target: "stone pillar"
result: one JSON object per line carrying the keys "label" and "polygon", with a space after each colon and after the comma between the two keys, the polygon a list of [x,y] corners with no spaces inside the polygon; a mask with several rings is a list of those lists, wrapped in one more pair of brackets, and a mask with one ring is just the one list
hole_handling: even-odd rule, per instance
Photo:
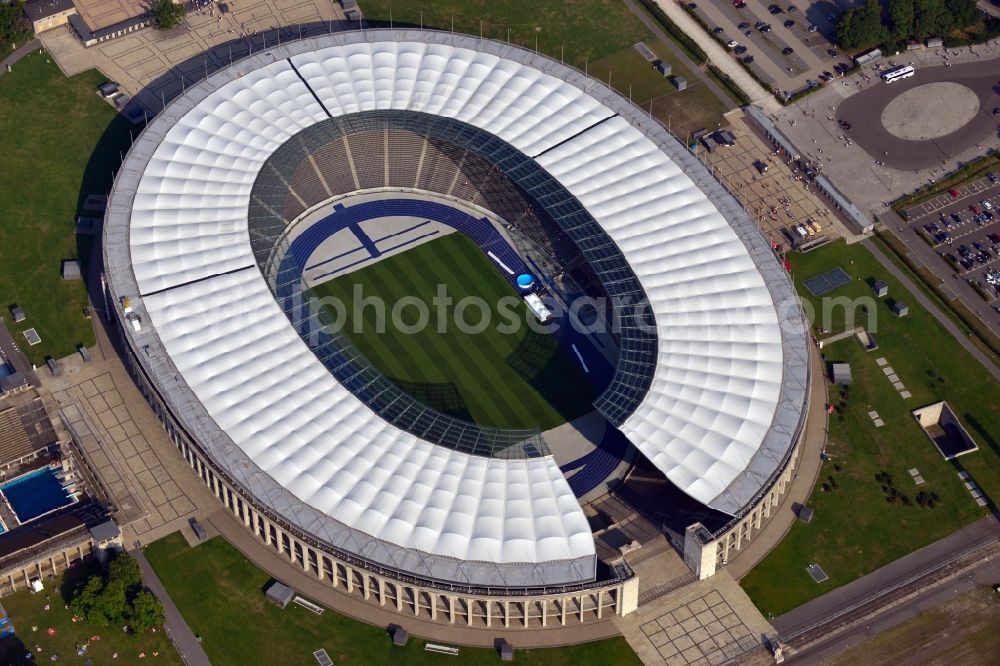
{"label": "stone pillar", "polygon": [[699,522],[691,525],[686,529],[683,555],[685,563],[697,576],[699,580],[703,580],[715,574],[718,551],[718,542],[714,540],[706,528]]}
{"label": "stone pillar", "polygon": [[547,626],[547,613],[548,599],[541,599],[541,624],[543,628]]}
{"label": "stone pillar", "polygon": [[455,624],[456,600],[454,596],[449,596],[449,624]]}
{"label": "stone pillar", "polygon": [[385,579],[380,576],[377,578],[379,594],[379,600],[380,606],[385,606],[386,586]]}
{"label": "stone pillar", "polygon": [[402,612],[402,589],[398,582],[394,582],[393,587],[395,588],[396,596],[396,608],[397,612]]}
{"label": "stone pillar", "polygon": [[622,616],[630,614],[638,609],[639,588],[639,580],[638,576],[633,576],[632,578],[624,582],[618,591],[617,604],[617,615]]}
{"label": "stone pillar", "polygon": [[466,597],[465,601],[467,616],[467,626],[471,626],[473,621],[473,611],[474,607],[477,602],[473,598]]}
{"label": "stone pillar", "polygon": [[567,597],[562,597],[559,602],[561,617],[561,623],[564,627],[567,622]]}
{"label": "stone pillar", "polygon": [[348,594],[353,593],[354,587],[354,574],[353,569],[349,565],[345,565],[346,581],[346,590]]}
{"label": "stone pillar", "polygon": [[491,628],[492,624],[492,601],[488,600],[485,602],[486,606],[486,626]]}
{"label": "stone pillar", "polygon": [[584,619],[584,611],[585,599],[586,595],[580,595],[578,602],[579,604],[578,614],[579,620],[582,623]]}
{"label": "stone pillar", "polygon": [[603,613],[603,595],[604,593],[602,589],[599,589],[597,593],[597,618],[598,620],[602,619]]}
{"label": "stone pillar", "polygon": [[414,604],[413,612],[414,616],[419,616],[419,608],[422,594],[420,588],[414,588],[413,592]]}
{"label": "stone pillar", "polygon": [[510,628],[510,601],[504,601],[504,624],[505,628]]}
{"label": "stone pillar", "polygon": [[370,582],[368,574],[362,570],[361,574],[363,587],[363,597],[366,601],[370,599]]}

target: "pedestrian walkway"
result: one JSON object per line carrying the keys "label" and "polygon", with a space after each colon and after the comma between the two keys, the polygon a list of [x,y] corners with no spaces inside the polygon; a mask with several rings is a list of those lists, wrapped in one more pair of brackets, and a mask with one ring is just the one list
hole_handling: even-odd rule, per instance
{"label": "pedestrian walkway", "polygon": [[183,662],[189,666],[210,666],[210,662],[200,643],[178,610],[141,549],[136,549],[128,552],[140,563],[144,585],[157,596],[163,605],[165,613],[165,627]]}
{"label": "pedestrian walkway", "polygon": [[40,49],[42,45],[38,39],[33,39],[28,42],[14,51],[0,62],[0,76],[6,73],[9,67],[11,67],[24,57],[29,54]]}
{"label": "pedestrian walkway", "polygon": [[493,647],[496,639],[503,638],[517,649],[523,649],[560,646],[599,640],[619,635],[619,630],[609,619],[577,625],[513,630],[505,630],[495,626],[488,629],[436,622],[398,613],[391,606],[381,607],[377,600],[367,601],[359,597],[342,592],[343,586],[337,589],[307,573],[260,542],[227,509],[218,509],[210,515],[206,521],[216,528],[222,537],[258,567],[307,598],[342,614],[374,626],[387,627],[391,624],[401,625],[412,635],[452,645]]}
{"label": "pedestrian walkway", "polygon": [[815,347],[811,354],[812,364],[811,368],[809,410],[805,426],[799,457],[793,478],[780,505],[773,509],[773,514],[749,543],[745,542],[739,551],[733,551],[732,559],[724,569],[737,580],[748,574],[785,536],[797,519],[796,507],[805,505],[819,476],[821,468],[821,454],[825,447],[827,436],[827,384],[822,359]]}
{"label": "pedestrian walkway", "polygon": [[782,107],[776,98],[755,80],[689,15],[672,0],[656,0],[656,3],[667,16],[672,21],[706,53],[711,63],[727,75],[758,106],[767,113],[777,113]]}

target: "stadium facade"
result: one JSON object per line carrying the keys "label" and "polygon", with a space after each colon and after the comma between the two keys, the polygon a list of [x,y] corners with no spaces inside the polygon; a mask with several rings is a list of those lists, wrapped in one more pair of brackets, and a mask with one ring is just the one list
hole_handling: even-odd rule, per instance
{"label": "stadium facade", "polygon": [[667,479],[694,499],[733,518],[724,530],[695,539],[720,561],[769,515],[791,475],[808,400],[809,367],[805,325],[788,277],[768,244],[738,203],[674,137],[619,95],[576,70],[526,49],[467,36],[417,30],[365,30],[305,39],[250,56],[190,87],[160,113],[137,139],[116,177],[105,218],[104,259],[108,307],[123,333],[128,368],[187,461],[247,529],[305,571],[378,603],[471,624],[522,617],[523,626],[631,611],[637,602],[637,580],[625,563],[599,563],[587,518],[554,460],[534,433],[480,428],[420,405],[371,367],[343,338],[316,334],[312,315],[293,303],[302,279],[287,233],[303,215],[347,192],[398,188],[444,196],[433,174],[448,169],[448,195],[469,200],[538,232],[552,227],[569,240],[581,268],[605,294],[649,306],[618,311],[620,355],[614,377],[595,405]]}

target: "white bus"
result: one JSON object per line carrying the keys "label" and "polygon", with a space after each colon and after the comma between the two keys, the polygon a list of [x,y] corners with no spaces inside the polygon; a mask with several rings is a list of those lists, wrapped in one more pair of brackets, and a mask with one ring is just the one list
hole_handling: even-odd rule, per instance
{"label": "white bus", "polygon": [[883,81],[887,83],[891,83],[895,81],[913,76],[915,72],[914,67],[907,65],[894,68],[881,74]]}

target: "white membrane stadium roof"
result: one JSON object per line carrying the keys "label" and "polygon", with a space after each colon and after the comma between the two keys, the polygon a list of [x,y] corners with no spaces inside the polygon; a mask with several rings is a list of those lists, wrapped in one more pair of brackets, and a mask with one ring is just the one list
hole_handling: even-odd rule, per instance
{"label": "white membrane stadium roof", "polygon": [[[264,161],[292,135],[328,117],[370,110],[405,109],[454,118],[499,136],[537,161],[575,196],[618,245],[649,296],[658,335],[658,363],[650,391],[622,431],[671,481],[697,500],[727,513],[737,513],[764,486],[790,448],[792,437],[769,438],[778,417],[788,353],[775,305],[775,292],[787,278],[762,278],[763,262],[775,263],[760,238],[741,238],[702,189],[721,189],[676,142],[654,142],[629,119],[623,100],[575,71],[520,49],[480,40],[416,31],[368,31],[303,40],[238,63],[191,88],[151,124],[123,167],[116,191],[133,168],[137,184],[130,210],[113,196],[105,231],[111,283],[116,297],[136,295],[154,330],[132,334],[136,345],[158,344],[211,419],[253,465],[304,504],[354,530],[393,545],[437,556],[497,564],[594,560],[594,544],[584,515],[552,457],[515,460],[477,458],[424,442],[385,423],[332,377],[292,328],[255,265],[248,235],[247,212],[251,188]],[[124,219],[129,243],[117,261],[114,241],[116,215]],[[798,405],[782,417],[789,430],[795,429],[803,400],[795,393]],[[594,576],[590,571],[561,576],[568,580]],[[700,189],[687,174],[701,173]]]}

